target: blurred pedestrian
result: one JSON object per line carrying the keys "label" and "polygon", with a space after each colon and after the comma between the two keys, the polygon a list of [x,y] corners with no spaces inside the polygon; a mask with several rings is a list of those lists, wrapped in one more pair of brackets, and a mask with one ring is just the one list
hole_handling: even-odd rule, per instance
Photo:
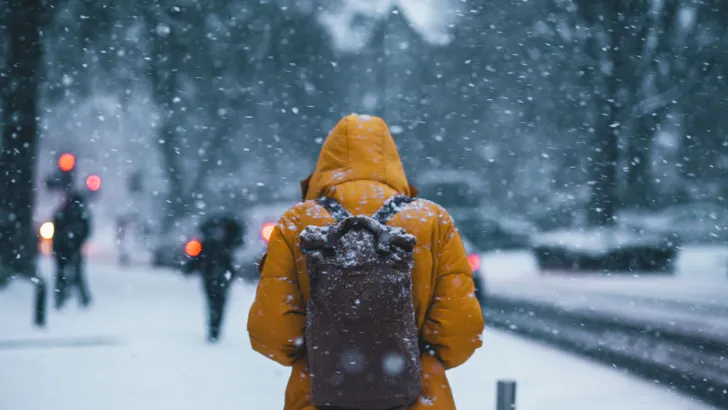
{"label": "blurred pedestrian", "polygon": [[71,192],[66,196],[62,205],[55,213],[53,218],[54,232],[52,243],[54,257],[56,265],[55,292],[55,305],[57,309],[62,308],[70,296],[70,292],[75,289],[79,292],[81,306],[87,307],[92,301],[84,275],[84,263],[82,249],[90,234],[91,228],[91,216],[85,199],[81,193]]}
{"label": "blurred pedestrian", "polygon": [[121,215],[116,218],[116,241],[119,259],[118,260],[119,266],[128,266],[130,263],[130,257],[128,249],[128,233],[131,222],[128,215]]}
{"label": "blurred pedestrian", "polygon": [[206,219],[199,228],[201,236],[201,249],[198,255],[190,258],[186,267],[186,272],[197,271],[201,273],[207,308],[208,340],[213,343],[219,341],[227,298],[227,292],[235,271],[233,264],[233,253],[236,248],[243,245],[243,226],[234,218],[227,215],[215,215]]}

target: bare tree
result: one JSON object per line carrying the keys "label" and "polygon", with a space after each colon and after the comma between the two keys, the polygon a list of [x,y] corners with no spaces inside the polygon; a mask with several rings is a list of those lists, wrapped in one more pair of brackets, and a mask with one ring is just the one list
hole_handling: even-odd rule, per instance
{"label": "bare tree", "polygon": [[182,113],[178,104],[181,100],[180,72],[183,66],[183,60],[184,50],[180,41],[181,29],[179,24],[176,20],[181,12],[180,7],[166,7],[156,2],[155,7],[145,8],[148,36],[150,43],[150,58],[149,75],[152,86],[152,93],[161,112],[161,116],[157,140],[168,185],[168,194],[167,207],[163,224],[164,229],[171,227],[171,223],[181,214],[184,208],[183,198],[184,188],[183,174],[181,168],[179,146],[181,142],[180,128]]}
{"label": "bare tree", "polygon": [[35,202],[34,187],[38,132],[38,88],[42,58],[41,29],[44,11],[41,0],[7,0],[5,18],[7,22],[9,38],[9,52],[5,75],[7,81],[3,88],[3,97],[5,105],[3,116],[2,152],[0,152],[0,210],[5,214],[1,217],[5,222],[0,229],[0,245],[2,262],[19,274],[30,275],[35,274],[35,259],[37,244],[33,221],[33,213]]}
{"label": "bare tree", "polygon": [[[590,59],[593,99],[597,114],[592,153],[590,157],[592,193],[589,222],[599,225],[612,223],[615,210],[620,204],[646,208],[652,199],[652,189],[650,169],[650,148],[655,134],[669,108],[691,93],[712,68],[718,55],[713,44],[689,47],[675,42],[681,28],[679,14],[686,3],[680,0],[648,1],[608,0],[575,0],[580,16],[588,27],[589,33],[586,53]],[[623,154],[626,158],[626,177],[624,201],[620,201],[618,185],[618,165]]]}

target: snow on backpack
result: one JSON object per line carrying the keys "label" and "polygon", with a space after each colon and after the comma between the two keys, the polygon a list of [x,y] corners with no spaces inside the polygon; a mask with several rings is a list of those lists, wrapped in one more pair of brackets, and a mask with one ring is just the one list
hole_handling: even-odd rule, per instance
{"label": "snow on backpack", "polygon": [[313,404],[319,408],[366,409],[390,409],[408,405],[415,401],[422,389],[420,354],[412,291],[413,250],[417,239],[402,229],[386,225],[388,220],[413,199],[405,196],[394,196],[373,217],[353,216],[332,198],[321,198],[317,202],[329,212],[337,222],[327,226],[308,226],[300,233],[300,247],[305,256],[310,285],[310,297],[307,305],[305,335],[310,372]]}

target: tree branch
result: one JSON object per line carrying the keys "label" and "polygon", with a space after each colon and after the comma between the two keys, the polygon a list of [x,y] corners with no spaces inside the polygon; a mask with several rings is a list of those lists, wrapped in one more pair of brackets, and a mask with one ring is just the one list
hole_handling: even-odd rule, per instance
{"label": "tree branch", "polygon": [[[688,94],[694,91],[701,83],[702,79],[710,77],[718,64],[720,58],[718,53],[713,53],[710,59],[706,62],[702,64],[701,68],[696,68],[691,76],[682,84],[676,85],[664,92],[657,95],[647,97],[634,104],[629,114],[631,118],[638,119],[651,114],[667,106],[673,102],[681,99]],[[715,43],[722,44],[728,39],[728,33],[722,38]]]}

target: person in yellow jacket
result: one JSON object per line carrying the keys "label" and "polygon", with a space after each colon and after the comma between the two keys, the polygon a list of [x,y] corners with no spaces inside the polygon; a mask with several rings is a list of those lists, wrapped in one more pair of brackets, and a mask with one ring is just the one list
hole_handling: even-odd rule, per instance
{"label": "person in yellow jacket", "polygon": [[[354,215],[371,215],[381,208],[387,199],[400,194],[414,197],[417,193],[415,188],[409,185],[394,141],[385,122],[381,118],[361,115],[348,115],[336,125],[324,143],[313,174],[301,183],[304,201],[287,211],[278,222],[269,240],[268,249],[259,266],[261,274],[254,303],[249,312],[248,329],[253,349],[265,356],[292,369],[285,395],[285,410],[314,410],[304,337],[306,307],[309,297],[309,279],[306,274],[305,259],[299,248],[299,234],[308,225],[324,226],[335,222],[331,215],[316,204],[315,200],[325,196],[335,199]],[[408,409],[447,410],[456,409],[445,371],[463,364],[480,346],[484,323],[480,305],[474,294],[472,274],[460,236],[449,214],[437,204],[420,199],[392,218],[388,225],[400,227],[417,238],[412,275],[414,307],[421,345],[426,346],[421,353],[423,386],[420,396]]]}

